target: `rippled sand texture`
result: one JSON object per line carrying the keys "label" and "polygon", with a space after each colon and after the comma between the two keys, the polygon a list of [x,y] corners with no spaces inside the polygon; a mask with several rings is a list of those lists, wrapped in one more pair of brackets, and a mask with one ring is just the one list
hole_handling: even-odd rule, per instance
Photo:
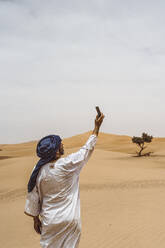
{"label": "rippled sand texture", "polygon": [[[165,146],[165,138],[160,138],[154,139],[153,143],[149,145],[148,151],[154,151],[151,157],[145,157],[139,158],[134,156],[136,149],[136,145],[131,143],[131,138],[127,136],[120,136],[101,133],[94,154],[82,172],[80,182],[82,229],[80,248],[150,248],[165,248]],[[0,247],[7,248],[35,248],[39,247],[39,237],[33,230],[33,222],[31,218],[24,215],[24,208],[26,192],[26,186],[31,170],[38,159],[35,155],[35,150],[36,142],[30,142],[16,145],[0,145],[0,217],[1,221],[0,230],[1,243]],[[88,139],[89,133],[88,133],[65,139],[66,154],[76,151]]]}

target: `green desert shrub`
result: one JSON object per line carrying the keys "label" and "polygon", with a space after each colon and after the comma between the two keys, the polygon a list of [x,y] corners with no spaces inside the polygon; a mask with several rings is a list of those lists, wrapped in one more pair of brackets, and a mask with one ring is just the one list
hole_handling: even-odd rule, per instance
{"label": "green desert shrub", "polygon": [[153,136],[151,136],[146,133],[142,133],[142,136],[141,137],[137,137],[133,136],[132,141],[133,143],[137,144],[140,149],[138,153],[137,151],[137,153],[139,157],[142,156],[148,156],[152,153],[150,152],[146,153],[142,155],[142,151],[148,146],[145,146],[145,143],[151,143],[153,138]]}

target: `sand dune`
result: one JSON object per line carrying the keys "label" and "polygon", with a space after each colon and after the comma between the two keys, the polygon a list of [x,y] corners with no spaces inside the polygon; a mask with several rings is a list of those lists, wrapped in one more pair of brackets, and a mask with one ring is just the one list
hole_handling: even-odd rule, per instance
{"label": "sand dune", "polygon": [[[100,133],[96,148],[103,150],[119,152],[132,154],[136,152],[137,148],[135,144],[132,143],[131,138],[130,136],[118,135],[102,133]],[[0,159],[5,159],[5,156],[10,158],[13,157],[17,157],[30,156],[34,155],[35,157],[35,152],[37,141],[33,141],[29,142],[17,144],[5,145],[6,144],[0,145]],[[64,139],[63,142],[65,146],[66,149],[77,148],[83,145],[89,136],[92,132],[91,131],[79,135],[73,136],[74,137]],[[148,145],[149,149],[152,151],[160,151],[165,149],[165,138],[154,138],[152,143]]]}
{"label": "sand dune", "polygon": [[[131,143],[131,138],[127,136],[114,135],[110,134],[100,133],[96,148],[92,157],[83,170],[80,178],[82,225],[82,236],[80,244],[80,248],[85,248],[89,247],[94,248],[144,248],[148,247],[153,248],[164,248],[165,233],[164,235],[165,223],[163,220],[165,205],[165,199],[164,195],[165,185],[165,138],[157,138],[150,144],[148,149],[154,152],[152,156],[139,158],[132,155],[136,153],[136,145]],[[26,143],[10,145],[0,145],[0,203],[0,217],[3,224],[0,226],[1,240],[1,247],[6,248],[12,247],[16,248],[39,247],[39,237],[33,230],[32,219],[23,214],[26,192],[26,185],[31,171],[33,167],[38,159],[35,155],[35,151],[36,141]],[[79,147],[83,145],[89,136],[90,132],[79,135],[64,140],[64,144],[66,149],[66,154],[76,151]]]}

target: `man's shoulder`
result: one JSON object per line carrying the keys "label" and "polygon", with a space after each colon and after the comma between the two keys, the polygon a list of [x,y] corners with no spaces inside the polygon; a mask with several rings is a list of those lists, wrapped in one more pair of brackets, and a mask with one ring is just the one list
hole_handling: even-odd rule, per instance
{"label": "man's shoulder", "polygon": [[59,164],[63,163],[67,163],[71,162],[72,156],[73,158],[73,154],[74,153],[70,154],[61,158],[57,161]]}

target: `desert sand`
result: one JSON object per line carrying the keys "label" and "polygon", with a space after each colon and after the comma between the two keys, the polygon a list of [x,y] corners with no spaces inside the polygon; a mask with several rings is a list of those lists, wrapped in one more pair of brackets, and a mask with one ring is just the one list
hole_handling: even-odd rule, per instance
{"label": "desert sand", "polygon": [[[81,172],[80,183],[81,210],[82,226],[82,234],[79,248],[164,248],[165,246],[165,142],[165,138],[155,138],[152,143],[148,145],[148,150],[154,153],[149,157],[143,157],[139,158],[134,156],[137,149],[135,144],[132,144],[130,137],[100,133],[95,150],[91,158]],[[0,229],[0,247],[7,248],[35,248],[40,247],[39,242],[40,238],[33,229],[33,222],[32,218],[25,215],[24,210],[27,183],[32,169],[38,159],[35,153],[36,141],[13,145],[0,145],[0,218],[1,222]],[[82,134],[63,140],[66,154],[77,151],[85,142],[89,136],[90,132]]]}

